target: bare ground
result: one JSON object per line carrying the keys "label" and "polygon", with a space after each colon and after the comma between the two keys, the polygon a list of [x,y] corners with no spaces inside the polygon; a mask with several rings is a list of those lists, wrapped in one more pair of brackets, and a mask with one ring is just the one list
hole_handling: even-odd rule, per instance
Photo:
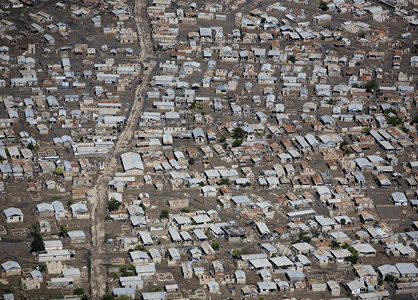
{"label": "bare ground", "polygon": [[[156,60],[151,60],[154,56],[152,44],[149,33],[145,32],[144,28],[148,28],[147,20],[145,14],[145,10],[146,4],[144,0],[136,0],[134,6],[135,21],[137,29],[141,52],[138,62],[141,63],[144,71],[142,75],[143,83],[137,85],[133,105],[125,127],[121,133],[112,153],[109,158],[104,174],[100,175],[94,188],[90,191],[92,207],[92,236],[91,240],[92,244],[91,269],[90,281],[91,293],[93,299],[98,299],[106,293],[107,271],[105,265],[107,261],[104,248],[105,230],[106,193],[108,182],[117,169],[117,155],[126,151],[129,149],[129,141],[132,139],[139,115],[145,103],[145,99],[140,95],[147,86],[149,82],[149,77],[156,64]],[[145,70],[144,66],[148,66]]]}

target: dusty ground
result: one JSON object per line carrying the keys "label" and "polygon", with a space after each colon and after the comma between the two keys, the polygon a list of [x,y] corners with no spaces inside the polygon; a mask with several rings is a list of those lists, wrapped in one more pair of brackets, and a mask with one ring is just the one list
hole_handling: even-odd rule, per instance
{"label": "dusty ground", "polygon": [[142,75],[143,85],[137,85],[131,111],[125,127],[120,135],[117,143],[109,160],[104,174],[100,175],[95,186],[91,191],[92,198],[90,200],[93,212],[91,222],[92,226],[91,229],[92,235],[91,239],[93,246],[91,260],[91,270],[90,283],[93,299],[98,299],[106,293],[107,271],[105,264],[108,263],[104,250],[105,236],[105,213],[107,197],[106,191],[108,182],[111,176],[115,173],[117,166],[117,158],[116,156],[129,149],[129,142],[132,138],[137,122],[140,113],[145,101],[141,94],[148,85],[149,80],[149,76],[156,64],[154,60],[149,61],[154,55],[152,51],[152,44],[149,33],[144,29],[148,28],[145,13],[145,3],[141,0],[136,0],[134,6],[135,21],[140,43],[141,50],[138,61],[144,66],[148,67]]}

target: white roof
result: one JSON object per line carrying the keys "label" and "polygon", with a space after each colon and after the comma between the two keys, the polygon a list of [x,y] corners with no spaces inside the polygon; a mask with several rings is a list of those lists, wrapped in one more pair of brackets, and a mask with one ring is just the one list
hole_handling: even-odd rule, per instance
{"label": "white roof", "polygon": [[130,170],[133,169],[137,169],[144,170],[144,168],[140,154],[132,152],[128,152],[121,155],[121,158],[122,162],[125,172]]}

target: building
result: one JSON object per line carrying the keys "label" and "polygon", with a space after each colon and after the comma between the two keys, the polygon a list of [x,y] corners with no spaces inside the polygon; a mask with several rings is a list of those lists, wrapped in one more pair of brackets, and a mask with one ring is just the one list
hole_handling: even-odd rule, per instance
{"label": "building", "polygon": [[6,261],[6,262],[2,264],[2,269],[6,276],[21,275],[21,272],[22,270],[19,264],[20,263],[18,263],[14,261]]}
{"label": "building", "polygon": [[23,222],[23,215],[22,211],[18,208],[11,207],[11,208],[6,209],[3,211],[4,215],[6,218],[6,222],[9,223]]}

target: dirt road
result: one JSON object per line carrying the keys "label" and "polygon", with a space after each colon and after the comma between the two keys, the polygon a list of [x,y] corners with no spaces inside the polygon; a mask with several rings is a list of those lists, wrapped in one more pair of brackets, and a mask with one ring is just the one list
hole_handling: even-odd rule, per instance
{"label": "dirt road", "polygon": [[141,98],[141,94],[148,85],[150,79],[150,75],[157,62],[151,58],[155,58],[149,32],[147,32],[148,24],[145,12],[145,0],[135,0],[134,9],[135,20],[140,44],[140,55],[138,61],[143,66],[142,81],[142,85],[137,85],[135,92],[133,105],[126,123],[126,125],[121,133],[108,162],[106,164],[106,168],[104,174],[100,175],[94,188],[90,191],[92,211],[91,226],[91,231],[92,235],[91,240],[92,245],[90,265],[91,270],[90,277],[90,283],[92,299],[99,299],[106,293],[107,271],[105,265],[108,262],[105,255],[104,245],[105,241],[105,225],[107,195],[106,194],[108,182],[115,173],[117,166],[117,155],[130,150],[130,141],[133,136],[138,118],[144,104],[145,99]]}

